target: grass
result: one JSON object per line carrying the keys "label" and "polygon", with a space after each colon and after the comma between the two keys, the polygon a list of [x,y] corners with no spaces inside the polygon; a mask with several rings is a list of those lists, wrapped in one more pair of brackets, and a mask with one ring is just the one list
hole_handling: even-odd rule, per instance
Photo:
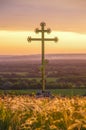
{"label": "grass", "polygon": [[52,92],[53,93],[56,95],[65,96],[77,96],[75,95],[81,96],[86,95],[86,89],[55,89],[57,90],[53,89]]}
{"label": "grass", "polygon": [[6,95],[8,96],[0,96],[0,130],[86,130],[86,97],[75,97],[71,98],[65,97],[63,98],[59,96],[52,99],[50,98],[37,98],[26,96],[10,96]]}
{"label": "grass", "polygon": [[[73,96],[77,96],[75,95],[81,96],[86,95],[86,89],[52,89],[50,90],[49,88],[49,90],[53,95],[66,96],[71,96],[69,97]],[[0,90],[0,95],[6,94],[15,95],[23,95],[34,94],[38,91],[40,90],[27,89],[29,90]]]}

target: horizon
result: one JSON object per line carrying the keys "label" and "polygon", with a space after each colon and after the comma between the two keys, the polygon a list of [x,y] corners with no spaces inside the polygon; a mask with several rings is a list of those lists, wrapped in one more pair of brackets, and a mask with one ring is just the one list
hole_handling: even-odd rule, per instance
{"label": "horizon", "polygon": [[[22,61],[22,62],[35,61],[33,62],[37,61],[41,61],[42,59],[41,58],[41,54],[35,54],[31,55],[0,55],[0,63],[5,63],[6,61],[6,63],[10,62],[8,63],[15,62],[17,63],[18,61],[18,63]],[[86,61],[86,54],[46,54],[45,57],[45,59],[50,61],[55,60],[53,61],[61,60],[65,61],[63,60],[68,60],[72,61],[76,60],[76,63],[79,59],[82,63],[82,61]]]}
{"label": "horizon", "polygon": [[[47,55],[86,55],[86,53],[46,53],[48,54],[44,54]],[[5,55],[0,54],[0,56],[31,56],[42,55],[40,53],[38,54],[11,54],[7,55],[9,54],[3,54]]]}

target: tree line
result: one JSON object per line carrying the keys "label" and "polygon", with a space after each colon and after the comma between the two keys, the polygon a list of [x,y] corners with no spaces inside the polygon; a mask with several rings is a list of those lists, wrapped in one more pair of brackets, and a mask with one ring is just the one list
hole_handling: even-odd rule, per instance
{"label": "tree line", "polygon": [[[42,83],[40,79],[38,80],[35,78],[28,79],[22,78],[0,78],[0,89],[6,90],[9,89],[15,89],[13,90],[22,89],[42,89]],[[74,82],[72,78],[72,80],[66,79],[58,79],[58,78],[54,81],[50,81],[52,80],[47,81],[46,79],[45,83],[46,81],[46,89],[65,89],[63,88],[67,89],[71,88],[69,89],[76,88],[74,89],[79,88],[86,88],[86,82],[83,83],[83,81],[80,81]]]}

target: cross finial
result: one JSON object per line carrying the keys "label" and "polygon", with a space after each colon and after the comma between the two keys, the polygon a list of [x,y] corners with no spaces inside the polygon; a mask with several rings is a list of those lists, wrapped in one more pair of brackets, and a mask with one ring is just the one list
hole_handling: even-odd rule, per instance
{"label": "cross finial", "polygon": [[45,22],[41,22],[40,25],[41,26],[43,27],[47,25],[46,24]]}

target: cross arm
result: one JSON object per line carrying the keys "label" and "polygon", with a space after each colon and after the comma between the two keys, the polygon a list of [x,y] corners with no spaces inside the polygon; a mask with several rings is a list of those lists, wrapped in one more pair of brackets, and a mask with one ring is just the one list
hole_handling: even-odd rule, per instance
{"label": "cross arm", "polygon": [[39,38],[34,38],[28,37],[27,40],[28,42],[35,41],[41,41],[41,39]]}
{"label": "cross arm", "polygon": [[44,41],[52,41],[57,42],[58,40],[58,38],[56,37],[54,38],[45,38]]}
{"label": "cross arm", "polygon": [[35,34],[36,33],[42,32],[40,29],[36,28],[35,30]]}
{"label": "cross arm", "polygon": [[[43,31],[49,33],[51,33],[51,29],[49,28],[45,30],[43,30]],[[41,30],[37,28],[35,30],[36,33],[42,32],[42,30]]]}
{"label": "cross arm", "polygon": [[44,32],[51,33],[51,29],[49,28],[45,30],[44,31]]}

